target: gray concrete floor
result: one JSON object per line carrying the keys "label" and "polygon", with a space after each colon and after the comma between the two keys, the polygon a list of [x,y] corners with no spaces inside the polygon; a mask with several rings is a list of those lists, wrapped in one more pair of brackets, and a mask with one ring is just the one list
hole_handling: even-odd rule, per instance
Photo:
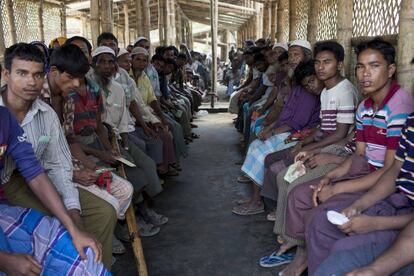
{"label": "gray concrete floor", "polygon": [[[226,113],[218,113],[199,118],[194,122],[200,126],[194,131],[202,137],[191,144],[189,158],[182,160],[183,170],[179,177],[169,179],[165,186],[165,191],[155,199],[155,207],[161,213],[169,217],[169,222],[161,228],[161,232],[157,236],[142,239],[149,275],[153,276],[236,275],[275,275],[280,268],[264,269],[258,265],[259,258],[272,252],[277,246],[276,238],[272,233],[273,223],[266,221],[264,214],[247,217],[243,217],[232,214],[231,210],[237,200],[248,195],[251,189],[245,184],[236,183],[236,178],[240,173],[240,165],[233,164],[242,158],[239,146],[239,137],[232,123],[234,116]],[[119,258],[113,269],[114,275],[136,275],[136,270],[130,246],[127,253]]]}

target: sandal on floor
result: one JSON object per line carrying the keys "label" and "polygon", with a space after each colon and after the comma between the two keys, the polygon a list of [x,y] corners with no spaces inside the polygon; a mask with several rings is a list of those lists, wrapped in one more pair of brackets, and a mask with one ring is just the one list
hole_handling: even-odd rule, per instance
{"label": "sandal on floor", "polygon": [[289,263],[294,259],[295,255],[294,253],[287,253],[280,255],[282,256],[277,256],[275,251],[269,256],[262,257],[259,262],[260,266],[266,268],[275,267]]}
{"label": "sandal on floor", "polygon": [[259,214],[264,212],[264,208],[263,204],[260,204],[259,206],[256,204],[252,204],[247,206],[243,205],[235,206],[232,210],[233,213],[238,215],[245,216],[254,215]]}
{"label": "sandal on floor", "polygon": [[244,199],[240,199],[236,201],[236,204],[239,205],[243,205],[248,203],[252,200],[249,198],[242,198]]}
{"label": "sandal on floor", "polygon": [[270,212],[269,214],[267,214],[266,218],[267,220],[272,222],[276,221],[276,211],[274,211]]}
{"label": "sandal on floor", "polygon": [[237,182],[242,183],[251,183],[252,181],[251,179],[246,176],[241,176],[237,177]]}
{"label": "sandal on floor", "polygon": [[126,251],[126,249],[120,240],[119,240],[114,236],[113,235],[112,244],[112,254],[118,254],[116,255],[124,254]]}
{"label": "sandal on floor", "polygon": [[142,218],[137,218],[137,226],[139,230],[139,233],[141,237],[150,237],[155,235],[159,233],[160,232],[160,228],[150,223],[145,222]]}
{"label": "sandal on floor", "polygon": [[169,221],[168,217],[165,216],[157,213],[156,214],[155,210],[149,208],[147,209],[147,213],[150,223],[151,223],[155,226],[160,226],[165,224]]}

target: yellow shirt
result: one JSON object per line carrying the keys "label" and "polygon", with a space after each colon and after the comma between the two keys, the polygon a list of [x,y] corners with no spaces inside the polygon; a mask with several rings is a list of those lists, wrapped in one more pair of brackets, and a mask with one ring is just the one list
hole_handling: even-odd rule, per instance
{"label": "yellow shirt", "polygon": [[146,105],[150,105],[150,103],[157,100],[156,96],[153,89],[151,82],[147,75],[143,72],[142,73],[136,80],[138,90],[143,100],[143,101]]}

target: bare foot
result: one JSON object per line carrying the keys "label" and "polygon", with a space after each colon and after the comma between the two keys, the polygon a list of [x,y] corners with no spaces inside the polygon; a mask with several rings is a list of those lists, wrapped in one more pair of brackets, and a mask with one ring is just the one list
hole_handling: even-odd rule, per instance
{"label": "bare foot", "polygon": [[279,256],[285,253],[289,250],[295,247],[296,245],[295,243],[291,242],[284,242],[280,247],[277,253],[277,256]]}
{"label": "bare foot", "polygon": [[280,245],[281,244],[285,243],[285,240],[282,235],[278,235],[277,237],[277,241]]}
{"label": "bare foot", "polygon": [[280,272],[279,271],[279,276],[283,275],[284,276],[299,276],[306,270],[307,266],[307,254],[306,249],[302,247],[298,247],[296,251],[296,254],[294,260],[286,267]]}

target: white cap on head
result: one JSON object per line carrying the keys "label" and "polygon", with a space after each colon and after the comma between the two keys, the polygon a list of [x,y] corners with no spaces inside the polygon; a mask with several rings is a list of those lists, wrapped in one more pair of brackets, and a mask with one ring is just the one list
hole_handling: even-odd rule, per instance
{"label": "white cap on head", "polygon": [[295,46],[299,46],[307,49],[312,51],[311,45],[310,42],[309,42],[305,40],[294,40],[289,43],[289,47]]}
{"label": "white cap on head", "polygon": [[125,54],[129,54],[129,53],[126,49],[122,48],[120,48],[119,53],[118,51],[117,58],[119,58],[121,56]]}
{"label": "white cap on head", "polygon": [[278,47],[282,48],[287,51],[288,50],[288,46],[287,43],[275,43],[272,49],[274,50],[274,49]]}
{"label": "white cap on head", "polygon": [[143,40],[148,41],[150,41],[145,37],[138,37],[134,44],[134,45],[138,43]]}
{"label": "white cap on head", "polygon": [[135,47],[131,52],[131,56],[133,56],[139,54],[144,54],[145,56],[149,56],[149,55],[148,51],[144,48],[140,47]]}
{"label": "white cap on head", "polygon": [[105,53],[112,54],[114,56],[115,56],[115,52],[110,47],[104,46],[100,46],[96,48],[92,53],[92,58],[101,54]]}

